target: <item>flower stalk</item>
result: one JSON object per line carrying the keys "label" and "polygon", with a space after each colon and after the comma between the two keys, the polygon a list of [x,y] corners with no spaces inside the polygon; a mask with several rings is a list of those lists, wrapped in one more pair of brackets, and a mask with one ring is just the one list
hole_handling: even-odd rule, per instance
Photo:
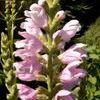
{"label": "flower stalk", "polygon": [[[86,46],[85,45],[81,43],[71,46],[68,50],[64,51],[64,47],[65,43],[70,41],[72,37],[74,37],[77,31],[78,32],[79,31],[81,26],[80,25],[78,20],[72,20],[67,23],[66,23],[64,27],[58,30],[57,29],[61,21],[64,17],[65,16],[65,12],[63,10],[59,11],[59,0],[39,0],[38,3],[39,4],[35,3],[31,5],[29,10],[25,10],[24,13],[26,17],[25,21],[21,23],[21,28],[25,30],[22,32],[17,33],[22,36],[25,39],[19,40],[18,39],[15,43],[15,47],[18,49],[14,52],[15,57],[19,57],[23,60],[15,62],[14,63],[16,77],[23,81],[34,81],[34,80],[38,81],[42,81],[47,84],[47,88],[43,86],[38,86],[37,88],[33,89],[21,84],[17,85],[18,91],[18,96],[23,100],[57,100],[59,99],[74,100],[72,94],[71,89],[80,82],[82,78],[86,75],[86,71],[83,69],[77,67],[82,63],[83,57],[86,57],[86,54],[82,48]],[[24,89],[28,91],[23,91]],[[48,9],[47,12],[45,9]],[[48,4],[47,6],[45,5]]]}
{"label": "flower stalk", "polygon": [[5,76],[6,74],[5,81],[5,86],[6,86],[9,93],[7,95],[7,100],[17,100],[17,91],[16,82],[16,78],[14,74],[14,69],[13,65],[14,61],[13,50],[14,39],[13,35],[14,37],[14,32],[15,28],[14,24],[16,16],[15,15],[15,0],[9,1],[10,0],[5,0],[5,19],[7,28],[6,29],[7,33],[6,34],[4,33],[1,34],[1,54],[3,65],[3,69]]}
{"label": "flower stalk", "polygon": [[[53,1],[55,0],[48,0],[47,2],[49,6],[49,15],[48,13],[49,21],[49,33],[47,33],[48,37],[48,47],[49,51],[48,58],[48,72],[47,79],[48,91],[49,95],[48,100],[52,100],[53,94],[53,84],[54,86],[53,82],[54,84],[53,80],[54,82],[53,76],[54,72],[53,67],[53,51],[52,53],[53,45],[53,40],[52,36],[54,31],[54,28],[51,27],[55,27],[58,26],[54,23],[53,22],[55,15],[55,13],[54,15],[56,8],[55,10],[55,5],[53,5]],[[58,2],[55,3],[58,4]]]}

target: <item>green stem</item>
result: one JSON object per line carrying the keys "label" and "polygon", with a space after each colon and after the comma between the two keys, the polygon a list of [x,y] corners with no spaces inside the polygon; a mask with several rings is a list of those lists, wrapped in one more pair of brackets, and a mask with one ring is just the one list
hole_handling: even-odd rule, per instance
{"label": "green stem", "polygon": [[53,0],[47,0],[47,2],[49,6],[49,8],[52,7]]}
{"label": "green stem", "polygon": [[47,79],[48,88],[49,96],[49,100],[52,100],[52,90],[53,86],[52,82],[53,78],[53,72],[52,59],[52,39],[50,35],[49,34],[48,41],[49,49],[48,62],[48,74],[47,78],[48,80]]}
{"label": "green stem", "polygon": [[55,0],[47,0],[47,2],[49,6],[48,19],[49,17],[49,28],[47,36],[48,40],[48,47],[49,51],[48,56],[48,71],[47,80],[47,84],[48,88],[49,96],[48,100],[52,100],[53,94],[53,84],[54,86],[53,79],[54,81],[53,76],[54,72],[53,71],[53,50],[52,52],[53,49],[52,40],[53,42],[52,38],[53,32],[52,34],[53,30],[53,27],[51,30],[52,23],[55,16],[56,11],[55,13],[55,7],[53,5],[53,1]]}

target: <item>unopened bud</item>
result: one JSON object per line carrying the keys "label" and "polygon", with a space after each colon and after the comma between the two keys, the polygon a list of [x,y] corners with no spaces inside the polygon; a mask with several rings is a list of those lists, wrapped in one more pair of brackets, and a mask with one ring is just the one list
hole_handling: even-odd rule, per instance
{"label": "unopened bud", "polygon": [[65,13],[62,9],[61,11],[58,11],[55,16],[56,19],[61,20],[65,18]]}

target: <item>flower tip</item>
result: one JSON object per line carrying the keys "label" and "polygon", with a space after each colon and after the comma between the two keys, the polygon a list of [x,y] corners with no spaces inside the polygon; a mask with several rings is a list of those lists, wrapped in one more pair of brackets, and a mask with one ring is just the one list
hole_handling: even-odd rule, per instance
{"label": "flower tip", "polygon": [[65,18],[65,13],[62,9],[61,11],[58,11],[55,16],[55,18],[58,18],[56,19],[61,20]]}
{"label": "flower tip", "polygon": [[38,3],[41,7],[42,6],[45,4],[46,0],[39,0]]}
{"label": "flower tip", "polygon": [[41,6],[35,3],[30,6],[30,10],[38,9],[42,7]]}
{"label": "flower tip", "polygon": [[24,14],[26,17],[30,17],[31,16],[29,11],[27,9],[26,11],[25,9]]}
{"label": "flower tip", "polygon": [[81,47],[86,47],[87,45],[82,43],[78,43],[77,45],[76,43],[77,47],[83,48]]}

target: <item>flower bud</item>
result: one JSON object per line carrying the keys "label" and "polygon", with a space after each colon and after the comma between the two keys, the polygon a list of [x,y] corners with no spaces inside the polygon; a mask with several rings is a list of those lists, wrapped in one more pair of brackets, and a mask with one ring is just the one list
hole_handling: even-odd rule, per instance
{"label": "flower bud", "polygon": [[61,11],[58,11],[55,16],[56,19],[61,20],[65,18],[65,13],[62,9]]}

